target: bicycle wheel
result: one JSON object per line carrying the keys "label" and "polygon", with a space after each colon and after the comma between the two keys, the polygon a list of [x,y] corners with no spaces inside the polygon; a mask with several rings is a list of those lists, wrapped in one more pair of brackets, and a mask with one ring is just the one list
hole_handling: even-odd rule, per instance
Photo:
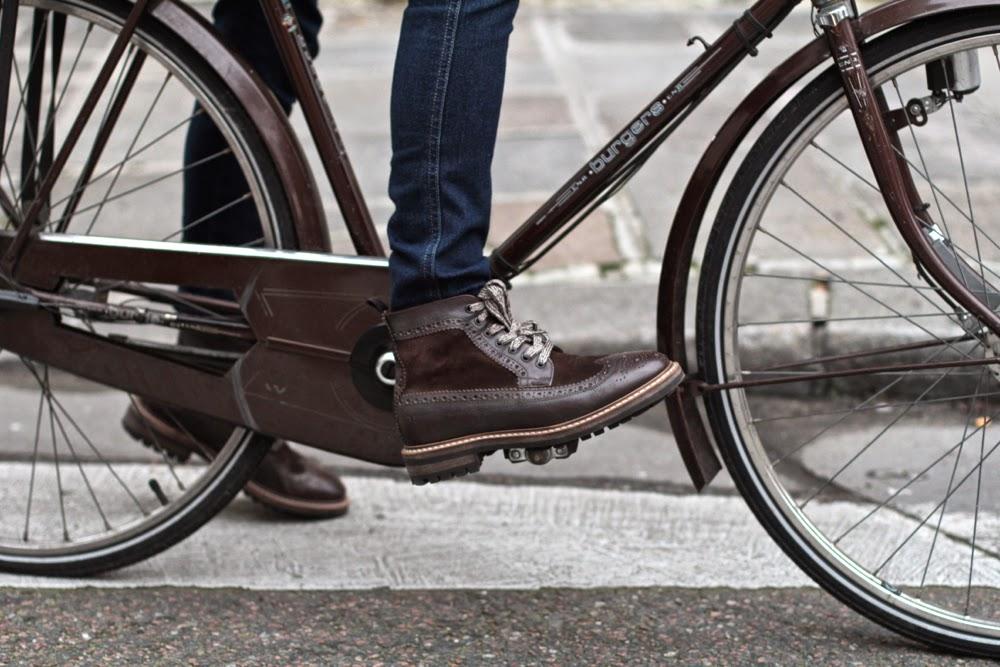
{"label": "bicycle wheel", "polygon": [[[719,448],[738,487],[769,534],[808,575],[840,599],[885,627],[936,646],[994,656],[1000,655],[1000,612],[993,589],[1000,584],[1000,494],[993,483],[1000,433],[991,422],[1000,405],[1000,366],[982,361],[997,356],[996,340],[975,326],[961,309],[925,279],[891,223],[862,149],[835,70],[830,69],[808,84],[764,130],[738,171],[722,203],[707,244],[699,287],[697,326],[698,360],[706,381],[706,408]],[[990,10],[918,22],[883,37],[864,48],[864,59],[891,110],[917,103],[927,112],[902,123],[900,149],[932,217],[963,259],[987,282],[1000,285],[1000,221],[995,213],[1000,135],[994,101],[1000,88],[1000,11]]]}
{"label": "bicycle wheel", "polygon": [[[0,534],[0,570],[60,576],[91,574],[142,560],[180,541],[214,515],[242,488],[271,442],[237,427],[211,463],[179,462],[157,448],[145,448],[124,434],[119,419],[135,398],[7,352],[0,351],[0,430],[3,446]],[[246,245],[296,248],[289,209],[276,168],[255,127],[228,86],[192,47],[166,26],[148,16],[143,19],[43,211],[47,233],[180,242],[185,231],[211,223],[212,218],[235,209],[260,221],[259,235],[251,234]],[[20,3],[13,53],[0,173],[0,195],[5,193],[0,229],[8,232],[28,205],[129,12],[132,4],[115,0],[25,0]],[[226,302],[158,285],[80,281],[60,287],[67,293],[101,302],[194,310],[204,316],[233,315]],[[60,324],[169,353],[177,349],[223,368],[238,356],[204,342],[178,343],[175,330],[118,322],[99,322],[77,312],[61,312]],[[213,169],[223,160],[235,160],[246,179],[245,191],[182,226],[182,180],[188,168]],[[186,166],[183,160],[186,129],[203,114],[212,120],[222,135],[224,145]]]}

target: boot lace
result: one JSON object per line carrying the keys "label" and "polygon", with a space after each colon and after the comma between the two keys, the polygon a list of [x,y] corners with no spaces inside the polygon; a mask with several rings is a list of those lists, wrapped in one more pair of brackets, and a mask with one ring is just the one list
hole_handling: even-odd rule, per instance
{"label": "boot lace", "polygon": [[475,320],[477,324],[482,325],[491,320],[490,324],[486,326],[486,333],[490,336],[500,333],[496,340],[498,345],[506,345],[511,353],[516,352],[526,344],[530,344],[521,356],[526,360],[535,359],[538,366],[542,367],[548,362],[554,346],[547,332],[540,329],[534,321],[518,322],[513,318],[508,294],[504,283],[499,280],[489,280],[476,296],[480,301],[466,307],[470,313],[479,313]]}

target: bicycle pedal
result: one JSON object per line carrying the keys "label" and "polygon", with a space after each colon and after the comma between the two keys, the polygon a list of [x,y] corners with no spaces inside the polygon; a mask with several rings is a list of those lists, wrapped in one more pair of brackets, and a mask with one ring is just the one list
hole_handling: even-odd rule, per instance
{"label": "bicycle pedal", "polygon": [[504,449],[504,455],[506,459],[512,463],[519,463],[527,461],[527,448],[511,448],[509,449]]}
{"label": "bicycle pedal", "polygon": [[564,459],[568,458],[577,451],[578,446],[578,442],[573,442],[571,443],[566,443],[552,447],[553,453],[555,459]]}
{"label": "bicycle pedal", "polygon": [[578,441],[546,447],[524,448],[512,448],[504,450],[505,459],[513,463],[531,462],[536,465],[543,465],[554,459],[566,459],[577,451]]}

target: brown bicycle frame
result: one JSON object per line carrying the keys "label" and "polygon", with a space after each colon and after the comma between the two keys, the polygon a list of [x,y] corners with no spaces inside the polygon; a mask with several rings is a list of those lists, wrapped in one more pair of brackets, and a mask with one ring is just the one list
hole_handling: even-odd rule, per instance
{"label": "brown bicycle frame", "polygon": [[[285,437],[379,463],[398,464],[398,451],[384,419],[341,390],[323,398],[323,365],[333,374],[350,355],[354,341],[378,319],[360,308],[367,297],[385,295],[389,286],[384,261],[270,251],[238,251],[206,246],[177,249],[178,244],[114,243],[36,235],[31,217],[25,218],[15,234],[0,234],[0,267],[24,286],[53,291],[63,279],[100,279],[230,288],[236,293],[252,339],[260,341],[223,377],[175,360],[68,328],[53,326],[50,313],[29,307],[11,310],[0,336],[0,346],[102,383],[182,407],[196,409],[268,434]],[[893,151],[894,134],[887,126],[861,59],[858,43],[874,34],[925,16],[995,4],[996,0],[895,0],[857,19],[843,20],[777,68],[743,101],[709,147],[684,196],[668,241],[657,321],[661,348],[684,363],[683,316],[691,251],[709,198],[739,141],[782,93],[833,54],[848,88],[864,95],[848,95],[863,143],[897,228],[935,281],[994,332],[1000,334],[1000,319],[953,275],[930,246],[923,221],[914,212],[913,183]],[[493,273],[507,280],[523,271],[620,186],[721,81],[771,33],[797,4],[797,0],[758,0],[492,254]],[[378,257],[383,251],[287,0],[261,0],[274,38],[297,95],[357,252]],[[696,487],[707,485],[720,467],[697,409],[697,394],[706,387],[694,376],[667,404],[679,447]],[[334,335],[312,322],[317,298],[340,318]],[[362,410],[368,428],[353,433],[353,445],[336,411]],[[182,17],[184,10],[173,0],[150,2],[153,14]],[[139,2],[118,40],[128,42],[143,10]],[[295,208],[315,216],[307,197],[295,191]],[[296,228],[322,251],[325,234]],[[285,127],[270,128],[269,144],[284,142]],[[331,427],[339,425],[337,445],[328,442]],[[118,65],[109,59],[98,80]],[[43,188],[58,176],[56,168],[48,174]]]}

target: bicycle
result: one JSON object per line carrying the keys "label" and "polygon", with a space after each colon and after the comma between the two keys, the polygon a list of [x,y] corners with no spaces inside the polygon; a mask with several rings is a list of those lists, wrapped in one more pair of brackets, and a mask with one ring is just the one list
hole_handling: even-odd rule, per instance
{"label": "bicycle", "polygon": [[[275,437],[386,465],[402,465],[391,414],[393,361],[385,330],[368,302],[389,290],[384,251],[289,7],[278,0],[260,0],[357,254],[333,255],[314,176],[280,107],[194,11],[178,0],[4,0],[0,5],[0,339],[12,460],[4,468],[5,483],[25,489],[22,502],[0,518],[0,570],[59,576],[94,574],[142,560],[176,543],[205,523],[241,489]],[[795,563],[834,596],[882,626],[932,645],[989,656],[1000,656],[1000,620],[992,615],[989,596],[999,555],[989,539],[982,470],[999,443],[987,443],[1000,350],[1000,271],[988,258],[999,246],[972,204],[991,192],[968,160],[990,161],[988,83],[1000,73],[1000,6],[991,0],[893,0],[861,15],[849,0],[813,0],[816,38],[786,58],[739,103],[706,150],[686,189],[670,231],[661,277],[657,319],[660,349],[687,367],[689,375],[666,409],[694,486],[704,488],[725,464],[757,518]],[[491,255],[494,275],[508,281],[525,271],[627,182],[683,121],[793,10],[796,0],[757,0],[712,44],[695,37],[704,51]],[[169,183],[173,171],[156,165],[192,116],[209,114],[244,171],[248,192],[231,205],[250,204],[261,222],[261,237],[243,248],[179,243],[176,209],[142,211],[146,237],[130,237],[128,194]],[[87,404],[62,390],[107,387],[124,406],[138,396],[233,423],[227,446],[205,467],[175,461],[162,449],[114,445],[118,426],[87,421]],[[852,467],[887,441],[905,436],[904,473],[889,479],[859,479]],[[722,198],[699,265],[694,244],[726,167],[743,144],[750,148]],[[685,337],[688,280],[692,265],[701,268],[695,312],[697,359],[688,359]],[[119,128],[127,103],[153,100],[133,134]],[[505,452],[513,460],[547,461],[576,449]],[[181,345],[178,329],[230,342],[229,346]],[[762,292],[772,312],[747,319],[740,307]],[[848,244],[862,259],[843,263],[824,254],[834,244]],[[885,415],[860,441],[843,442],[848,428]],[[179,123],[175,104],[156,108],[165,95],[198,103]],[[235,301],[194,295],[182,286],[231,290]],[[820,412],[789,408],[789,393],[823,403]],[[96,68],[95,82],[71,87],[80,64]],[[752,337],[766,341],[764,360],[744,353]],[[792,441],[773,424],[791,422],[807,435]],[[834,165],[841,180],[807,178]],[[921,439],[927,415],[937,417],[931,439]],[[855,502],[850,514],[830,513],[844,499]],[[831,306],[831,293],[850,295],[845,308]],[[771,120],[764,115],[789,97]]]}

